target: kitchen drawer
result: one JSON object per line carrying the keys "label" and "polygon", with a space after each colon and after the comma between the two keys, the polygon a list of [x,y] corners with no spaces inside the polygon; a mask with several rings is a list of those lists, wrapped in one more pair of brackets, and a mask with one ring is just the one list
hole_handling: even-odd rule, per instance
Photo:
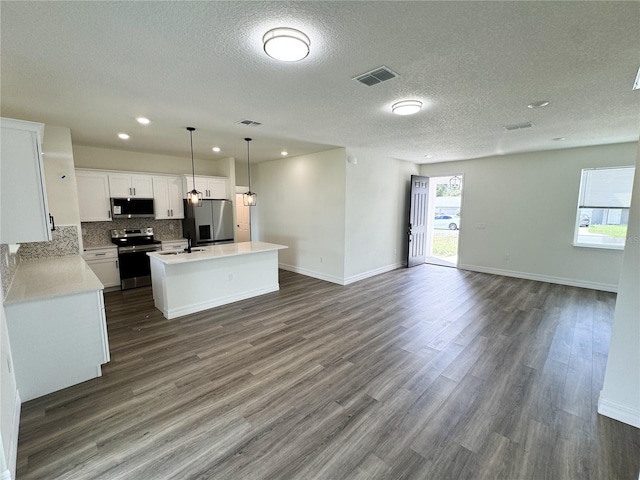
{"label": "kitchen drawer", "polygon": [[86,262],[90,264],[92,260],[100,260],[108,258],[114,258],[114,259],[118,257],[117,248],[109,248],[105,248],[85,250],[82,255]]}

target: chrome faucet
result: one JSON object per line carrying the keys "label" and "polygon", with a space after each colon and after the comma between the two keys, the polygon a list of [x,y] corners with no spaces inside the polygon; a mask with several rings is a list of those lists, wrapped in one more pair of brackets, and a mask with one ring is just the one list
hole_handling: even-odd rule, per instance
{"label": "chrome faucet", "polygon": [[188,244],[187,248],[184,249],[184,251],[188,253],[192,253],[192,240],[190,236],[187,239]]}

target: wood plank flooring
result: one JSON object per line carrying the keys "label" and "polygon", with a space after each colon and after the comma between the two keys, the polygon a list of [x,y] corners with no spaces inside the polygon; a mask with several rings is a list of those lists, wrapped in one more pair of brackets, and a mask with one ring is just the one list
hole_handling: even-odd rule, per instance
{"label": "wood plank flooring", "polygon": [[112,361],[99,378],[23,404],[18,453],[18,479],[510,479],[637,479],[640,466],[640,430],[596,414],[596,406],[604,375],[615,294],[426,265],[390,272],[344,287],[288,272],[280,271],[281,291],[169,321],[154,308],[150,288],[105,294]]}

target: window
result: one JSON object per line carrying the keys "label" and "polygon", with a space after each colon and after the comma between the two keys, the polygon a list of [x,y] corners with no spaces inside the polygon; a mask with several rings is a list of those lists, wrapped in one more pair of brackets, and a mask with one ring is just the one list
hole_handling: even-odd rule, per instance
{"label": "window", "polygon": [[623,249],[625,244],[635,167],[619,167],[617,168],[606,168],[586,169],[582,170],[574,241],[574,245],[598,248]]}

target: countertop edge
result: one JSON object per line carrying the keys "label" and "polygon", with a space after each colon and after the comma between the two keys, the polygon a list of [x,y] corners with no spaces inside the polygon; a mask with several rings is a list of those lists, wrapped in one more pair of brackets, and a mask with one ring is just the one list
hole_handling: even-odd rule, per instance
{"label": "countertop edge", "polygon": [[[223,247],[223,245],[212,246],[208,247],[193,247],[194,249],[203,248],[207,248],[206,252],[195,252],[191,254],[171,255],[164,255],[160,252],[148,252],[147,255],[153,259],[165,265],[176,265],[188,263],[226,258],[240,256],[270,252],[281,250],[289,248],[288,246],[276,244],[272,244],[267,242],[244,242],[247,243],[256,243],[267,247],[256,250],[248,251],[240,251],[216,254],[211,252],[211,248]],[[237,244],[225,244],[228,245],[239,245]]]}

